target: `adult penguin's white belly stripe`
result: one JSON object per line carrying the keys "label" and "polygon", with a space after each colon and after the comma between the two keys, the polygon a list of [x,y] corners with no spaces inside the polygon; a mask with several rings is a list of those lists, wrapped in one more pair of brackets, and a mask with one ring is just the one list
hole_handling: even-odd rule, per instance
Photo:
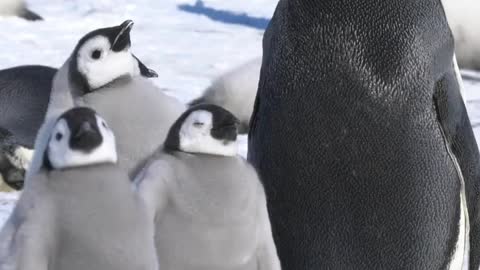
{"label": "adult penguin's white belly stripe", "polygon": [[466,101],[467,99],[466,94],[463,82],[458,64],[457,58],[455,54],[454,53],[453,61],[455,72],[456,77],[459,85],[460,94],[461,94],[464,102],[466,105]]}
{"label": "adult penguin's white belly stripe", "polygon": [[457,159],[453,153],[451,149],[448,141],[442,128],[440,124],[439,124],[448,154],[454,164],[455,169],[458,175],[458,179],[460,182],[460,202],[459,206],[460,210],[460,218],[458,224],[458,236],[456,244],[454,253],[452,255],[449,265],[449,270],[459,270],[468,269],[469,261],[469,234],[470,230],[468,209],[466,200],[465,189],[465,184],[463,175]]}
{"label": "adult penguin's white belly stripe", "polygon": [[[469,267],[469,255],[470,249],[469,240],[470,226],[468,210],[465,192],[465,184],[463,175],[457,159],[453,153],[442,129],[441,130],[445,141],[445,145],[450,156],[455,165],[460,182],[461,180],[460,201],[460,209],[459,234],[455,252],[452,257],[452,260],[450,264],[450,270],[461,269],[467,270]],[[459,88],[460,93],[463,99],[465,106],[466,104],[466,94],[457,59],[456,55],[454,53],[453,61],[454,69]]]}

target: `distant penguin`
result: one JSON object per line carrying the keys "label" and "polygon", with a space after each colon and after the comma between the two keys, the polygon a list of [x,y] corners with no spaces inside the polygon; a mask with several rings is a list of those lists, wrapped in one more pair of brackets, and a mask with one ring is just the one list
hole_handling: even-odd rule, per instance
{"label": "distant penguin", "polygon": [[280,270],[280,264],[272,237],[264,190],[253,167],[236,154],[237,120],[231,113],[216,105],[199,105],[185,111],[171,128],[163,148],[150,160],[135,181],[137,192],[144,200],[149,213],[155,222],[155,240],[161,270]]}
{"label": "distant penguin", "polygon": [[480,19],[477,17],[480,12],[480,2],[475,0],[442,0],[446,15],[451,29],[455,38],[455,50],[460,68],[480,70],[480,34],[478,30],[480,27]]}
{"label": "distant penguin", "polygon": [[1,0],[0,3],[0,16],[17,16],[25,19],[30,21],[43,20],[43,18],[37,14],[27,8],[27,6],[24,0]]}
{"label": "distant penguin", "polygon": [[216,78],[213,82],[204,92],[201,97],[190,102],[189,106],[194,106],[200,104],[214,104],[223,107],[231,112],[240,120],[239,133],[248,133],[249,123],[252,112],[257,91],[261,65],[261,57],[252,60],[239,66]]}
{"label": "distant penguin", "polygon": [[248,159],[256,168],[265,187],[274,238],[283,268],[291,270],[344,269],[366,270],[377,269],[415,269],[478,270],[480,263],[480,155],[460,91],[461,83],[454,59],[454,41],[440,0],[409,1],[381,0],[358,1],[344,0],[280,0],[264,37],[263,58],[259,86],[250,126]]}
{"label": "distant penguin", "polygon": [[131,187],[131,183],[126,173],[116,165],[117,157],[114,134],[106,122],[91,109],[79,107],[70,110],[61,115],[49,133],[46,149],[38,149],[45,158],[42,168],[26,182],[25,189],[9,219],[0,233],[0,270],[17,269],[81,270],[90,269],[115,270],[158,270],[158,265],[154,244],[154,227],[148,216],[142,200],[135,195]]}
{"label": "distant penguin", "polygon": [[[184,110],[185,106],[176,99],[166,95],[150,81],[142,77],[135,75],[140,73],[136,58],[130,53],[130,31],[133,25],[133,21],[127,20],[118,26],[96,30],[83,37],[78,43],[70,57],[60,69],[55,77],[46,122],[50,121],[61,111],[72,106],[85,106],[93,108],[108,121],[116,133],[119,155],[119,165],[133,176],[139,167],[159,146],[166,136],[168,129]],[[32,171],[36,170],[41,162],[34,159],[32,163]],[[42,141],[42,131],[36,139]],[[151,128],[154,123],[156,128]]]}

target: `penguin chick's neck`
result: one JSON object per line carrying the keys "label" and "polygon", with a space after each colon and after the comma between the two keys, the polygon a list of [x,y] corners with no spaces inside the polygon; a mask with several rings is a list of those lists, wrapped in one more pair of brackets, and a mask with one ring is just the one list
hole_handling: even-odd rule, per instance
{"label": "penguin chick's neck", "polygon": [[[100,69],[96,72],[88,70],[86,71],[87,75],[79,71],[77,67],[78,63],[76,58],[72,57],[68,60],[69,64],[67,65],[69,70],[68,75],[68,87],[74,98],[83,96],[84,95],[118,83],[122,83],[127,82],[135,76],[140,76],[140,69],[137,62],[133,56],[132,56],[125,60],[129,63],[121,63],[119,67],[108,69]],[[123,52],[130,54],[128,51]]]}

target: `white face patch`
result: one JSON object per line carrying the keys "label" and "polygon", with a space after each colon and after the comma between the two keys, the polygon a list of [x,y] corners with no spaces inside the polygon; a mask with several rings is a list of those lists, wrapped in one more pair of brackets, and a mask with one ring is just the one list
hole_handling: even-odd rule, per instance
{"label": "white face patch", "polygon": [[179,136],[180,144],[180,150],[191,153],[200,153],[227,156],[236,156],[238,146],[236,141],[229,141],[226,145],[223,140],[219,140],[212,137],[210,132],[213,126],[213,118],[211,112],[200,110],[191,113],[185,120],[181,127]]}
{"label": "white face patch", "polygon": [[84,43],[78,51],[77,59],[78,69],[81,74],[85,77],[91,89],[96,89],[102,87],[120,77],[126,75],[135,76],[140,74],[138,63],[129,50],[115,52],[111,50],[111,45],[108,39],[102,36],[96,36]]}
{"label": "white face patch", "polygon": [[51,164],[54,169],[59,169],[97,164],[102,163],[117,163],[117,156],[115,138],[113,133],[102,118],[98,116],[96,116],[99,129],[103,139],[102,144],[89,153],[87,153],[71,149],[69,145],[69,142],[71,134],[67,123],[64,119],[60,119],[56,124],[51,134],[47,150],[48,157]]}

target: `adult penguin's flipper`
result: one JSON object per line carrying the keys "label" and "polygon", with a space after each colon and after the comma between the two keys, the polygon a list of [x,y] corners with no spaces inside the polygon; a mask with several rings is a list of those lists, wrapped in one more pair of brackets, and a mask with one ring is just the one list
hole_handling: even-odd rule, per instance
{"label": "adult penguin's flipper", "polygon": [[20,15],[18,16],[25,19],[31,21],[43,20],[43,18],[34,12],[28,9],[29,8],[24,8]]}
{"label": "adult penguin's flipper", "polygon": [[[477,145],[461,93],[462,82],[458,80],[460,78],[453,67],[452,72],[447,74],[437,83],[434,98],[434,105],[437,111],[438,119],[444,134],[446,146],[452,157],[452,161],[458,166],[460,183],[464,193],[465,203],[468,209],[469,225],[470,232],[469,236],[470,256],[469,261],[470,269],[478,270],[480,265],[480,222],[479,218],[480,178],[480,157]],[[452,254],[452,261],[454,256],[461,253]],[[464,246],[468,249],[468,244]]]}

